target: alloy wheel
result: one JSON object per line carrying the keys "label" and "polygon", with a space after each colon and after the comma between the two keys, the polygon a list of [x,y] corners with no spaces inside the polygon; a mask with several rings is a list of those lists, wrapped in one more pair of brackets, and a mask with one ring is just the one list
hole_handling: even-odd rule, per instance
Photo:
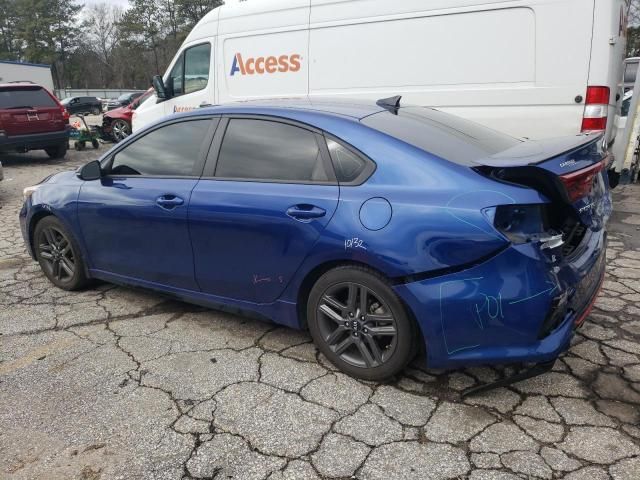
{"label": "alloy wheel", "polygon": [[43,260],[44,266],[47,270],[50,276],[59,281],[65,282],[71,280],[75,274],[76,264],[72,247],[68,238],[59,230],[54,227],[47,227],[41,231],[38,247],[39,257]]}
{"label": "alloy wheel", "polygon": [[114,137],[118,142],[123,140],[129,136],[131,132],[128,123],[122,120],[116,120],[112,125],[112,132]]}
{"label": "alloy wheel", "polygon": [[317,306],[317,315],[320,334],[331,350],[343,360],[352,365],[364,368],[375,368],[385,363],[393,354],[397,346],[397,328],[396,321],[389,307],[375,291],[359,283],[346,282],[329,287],[321,296]]}

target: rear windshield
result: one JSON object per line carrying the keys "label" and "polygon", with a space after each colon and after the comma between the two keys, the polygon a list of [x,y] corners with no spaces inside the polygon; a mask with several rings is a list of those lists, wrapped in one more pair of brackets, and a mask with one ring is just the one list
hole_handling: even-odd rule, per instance
{"label": "rear windshield", "polygon": [[0,109],[9,109],[47,107],[55,107],[58,106],[48,93],[41,88],[27,88],[23,89],[9,88],[0,88]]}
{"label": "rear windshield", "polygon": [[399,110],[397,116],[387,111],[363,118],[362,123],[373,128],[446,160],[467,166],[475,165],[474,161],[493,155],[513,147],[522,141],[482,126],[473,122],[429,108],[415,107],[404,107]]}

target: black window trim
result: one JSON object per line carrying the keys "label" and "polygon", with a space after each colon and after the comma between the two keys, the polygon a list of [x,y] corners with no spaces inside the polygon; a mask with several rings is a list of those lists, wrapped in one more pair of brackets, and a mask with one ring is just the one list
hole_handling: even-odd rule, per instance
{"label": "black window trim", "polygon": [[[100,161],[105,177],[115,179],[125,178],[174,179],[198,179],[202,176],[207,156],[211,147],[213,138],[221,123],[221,119],[220,115],[199,115],[182,118],[172,119],[157,125],[147,130],[139,136],[133,137],[131,141],[127,141],[115,147],[115,151],[111,152]],[[119,152],[153,132],[161,128],[175,124],[201,120],[208,120],[210,123],[208,131],[203,140],[196,160],[193,167],[191,175],[141,175],[111,174],[109,170],[115,157]]]}
{"label": "black window trim", "polygon": [[337,137],[327,132],[323,132],[324,140],[323,145],[326,150],[326,154],[331,160],[334,166],[334,172],[335,170],[335,164],[336,160],[331,156],[326,140],[330,139],[360,158],[365,162],[365,166],[358,176],[353,180],[349,182],[339,182],[340,187],[359,186],[366,182],[375,172],[377,169],[377,164],[370,158],[362,152],[348,143]]}
{"label": "black window trim", "polygon": [[[288,184],[315,185],[337,186],[338,184],[334,169],[333,164],[329,155],[323,133],[320,129],[307,124],[286,118],[271,115],[251,114],[223,114],[218,130],[214,137],[212,146],[210,150],[202,177],[204,179],[210,180],[240,182],[247,183],[265,183]],[[329,181],[304,181],[273,179],[262,179],[215,176],[219,159],[220,152],[226,131],[229,124],[232,119],[243,119],[269,121],[297,127],[313,133],[326,171],[329,177]]]}
{"label": "black window trim", "polygon": [[[213,44],[209,41],[204,41],[199,43],[191,45],[185,48],[181,51],[179,56],[179,60],[174,63],[169,71],[167,79],[171,78],[171,73],[178,63],[178,61],[182,63],[182,87],[183,93],[178,95],[174,95],[172,90],[172,95],[170,99],[180,97],[205,90],[209,85],[211,74],[211,57],[213,49]],[[209,73],[207,77],[207,83],[201,88],[188,93],[185,92],[185,54],[189,49],[197,47],[204,45],[209,45],[210,50],[209,57]],[[173,83],[171,87],[173,91]]]}

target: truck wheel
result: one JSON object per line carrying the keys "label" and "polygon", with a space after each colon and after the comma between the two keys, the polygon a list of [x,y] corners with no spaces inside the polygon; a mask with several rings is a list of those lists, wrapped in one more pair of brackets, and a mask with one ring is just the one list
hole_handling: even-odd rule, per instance
{"label": "truck wheel", "polygon": [[66,155],[67,149],[67,143],[65,142],[58,145],[50,147],[45,148],[45,151],[50,158],[54,159],[58,159],[62,158]]}
{"label": "truck wheel", "polygon": [[95,139],[91,141],[92,145],[94,149],[98,149],[99,148],[99,144],[98,140],[95,140]]}

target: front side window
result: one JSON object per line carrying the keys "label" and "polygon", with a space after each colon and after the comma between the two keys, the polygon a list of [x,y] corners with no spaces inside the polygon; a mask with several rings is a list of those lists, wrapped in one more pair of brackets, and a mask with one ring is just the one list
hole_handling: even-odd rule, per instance
{"label": "front side window", "polygon": [[215,176],[226,178],[291,182],[328,182],[329,177],[314,133],[298,127],[273,121],[246,119],[231,119],[228,125],[220,151]]}
{"label": "front side window", "polygon": [[204,89],[208,84],[210,65],[210,52],[211,48],[209,42],[186,49],[180,56],[173,67],[169,76],[168,82],[173,96],[178,96],[195,92]]}
{"label": "front side window", "polygon": [[127,146],[115,154],[109,173],[113,175],[133,175],[190,176],[196,174],[193,170],[199,156],[202,144],[207,134],[211,121],[207,119],[188,121],[167,125],[150,132]]}
{"label": "front side window", "polygon": [[184,54],[185,58],[184,65],[184,90],[185,94],[190,93],[204,89],[207,85],[209,76],[210,62],[210,44],[207,43],[187,49]]}

